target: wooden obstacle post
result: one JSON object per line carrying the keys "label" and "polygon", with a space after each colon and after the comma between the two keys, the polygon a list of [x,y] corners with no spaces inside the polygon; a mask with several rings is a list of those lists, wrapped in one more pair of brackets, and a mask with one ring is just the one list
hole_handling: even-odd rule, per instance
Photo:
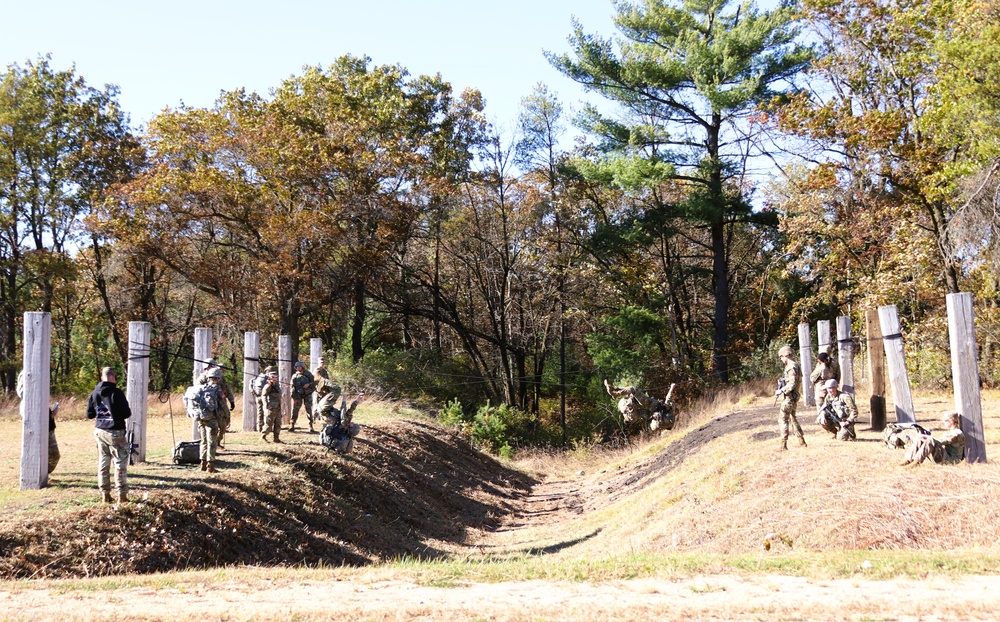
{"label": "wooden obstacle post", "polygon": [[[319,358],[321,358],[323,354],[321,338],[310,338],[310,355],[309,368],[315,379],[316,375],[316,371],[319,365]],[[315,406],[319,399],[318,391],[314,391],[312,395],[314,412],[315,414]]]}
{"label": "wooden obstacle post", "polygon": [[877,310],[869,309],[866,313],[866,336],[871,395],[870,401],[871,419],[871,428],[875,431],[884,430],[886,425],[886,414],[885,391],[886,363],[885,352],[882,342],[882,334]]}
{"label": "wooden obstacle post", "polygon": [[814,390],[810,381],[810,376],[813,369],[813,363],[811,351],[811,341],[810,328],[808,324],[803,323],[798,325],[798,331],[802,379],[802,393],[805,398],[806,405],[816,406]]}
{"label": "wooden obstacle post", "polygon": [[256,397],[253,393],[252,386],[254,380],[259,374],[261,369],[259,360],[260,350],[259,333],[253,332],[246,332],[244,336],[244,342],[243,389],[243,412],[242,431],[247,432],[257,431],[257,412]]}
{"label": "wooden obstacle post", "polygon": [[[206,362],[212,355],[212,328],[195,328],[194,339],[194,353],[193,376],[192,384],[197,386],[198,378],[207,366]],[[200,432],[197,420],[192,420],[192,439],[196,441],[200,439]]]}
{"label": "wooden obstacle post", "polygon": [[817,353],[825,351],[829,353],[831,341],[831,328],[830,321],[826,320],[821,320],[817,322]]}
{"label": "wooden obstacle post", "polygon": [[146,437],[148,414],[148,395],[151,327],[150,322],[132,321],[129,325],[129,335],[126,396],[132,415],[127,422],[127,428],[133,432],[133,442],[138,444],[137,462],[146,462]]}
{"label": "wooden obstacle post", "polygon": [[892,304],[878,308],[882,336],[897,422],[902,423],[915,423],[915,413],[905,359],[904,346],[896,307]]}
{"label": "wooden obstacle post", "polygon": [[972,293],[953,293],[946,296],[954,389],[955,409],[961,416],[961,427],[965,435],[966,458],[967,462],[987,462],[986,456],[980,388],[980,378],[978,368]]}
{"label": "wooden obstacle post", "polygon": [[20,469],[20,490],[35,490],[46,486],[48,473],[50,376],[51,344],[51,314],[44,312],[26,312],[23,317],[23,393],[21,405],[22,421],[22,451]]}
{"label": "wooden obstacle post", "polygon": [[290,423],[291,411],[291,400],[292,352],[292,346],[291,337],[287,335],[280,335],[278,343],[278,360],[279,382],[281,389],[281,421],[284,425]]}
{"label": "wooden obstacle post", "polygon": [[851,333],[851,321],[850,317],[844,316],[839,316],[836,321],[837,331],[837,342],[838,346],[837,351],[838,360],[841,372],[840,390],[855,396],[854,375],[853,364],[854,356],[853,339]]}

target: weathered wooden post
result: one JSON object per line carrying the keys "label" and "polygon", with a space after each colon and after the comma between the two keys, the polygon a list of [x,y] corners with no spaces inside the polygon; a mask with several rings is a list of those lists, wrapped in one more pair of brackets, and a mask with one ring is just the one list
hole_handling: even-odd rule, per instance
{"label": "weathered wooden post", "polygon": [[877,310],[869,309],[866,313],[866,336],[871,395],[870,399],[871,421],[871,428],[875,431],[884,430],[886,425],[885,376],[886,361],[884,348],[882,342],[882,335]]}
{"label": "weathered wooden post", "polygon": [[292,352],[292,346],[291,337],[287,335],[280,335],[278,345],[279,382],[281,389],[281,423],[286,424],[290,423],[291,411],[291,400]]}
{"label": "weathered wooden post", "polygon": [[22,450],[20,470],[20,490],[38,490],[47,485],[49,422],[51,335],[51,314],[44,312],[26,312],[23,317],[23,371],[24,391],[21,404],[22,422]]}
{"label": "weathered wooden post", "polygon": [[259,334],[255,332],[245,332],[244,339],[243,392],[243,414],[242,431],[247,432],[257,431],[257,411],[256,398],[253,393],[252,386],[254,379],[260,374],[260,351]]}
{"label": "weathered wooden post", "polygon": [[905,359],[904,346],[896,307],[892,304],[878,309],[889,376],[897,422],[902,423],[915,423],[915,413]]}
{"label": "weathered wooden post", "polygon": [[[319,360],[322,356],[322,338],[310,338],[310,370],[315,379],[316,376],[316,371],[319,365]],[[312,395],[314,412],[315,414],[315,406],[319,399],[318,391],[314,391]]]}
{"label": "weathered wooden post", "polygon": [[816,406],[814,390],[810,381],[810,376],[813,369],[813,364],[811,352],[811,341],[810,328],[808,324],[803,323],[798,325],[798,331],[800,356],[802,375],[802,393],[805,398],[805,404],[812,406]]}
{"label": "weathered wooden post", "polygon": [[965,435],[966,457],[967,462],[987,462],[986,456],[977,355],[972,293],[953,293],[946,296],[954,389],[955,409],[961,416],[961,427]]}
{"label": "weathered wooden post", "polygon": [[830,321],[826,320],[821,320],[817,322],[817,352],[830,352],[831,336],[831,330]]}
{"label": "weathered wooden post", "polygon": [[838,362],[841,370],[840,390],[855,396],[853,361],[854,354],[853,341],[851,333],[851,321],[850,317],[844,316],[839,316],[836,321],[837,325]]}
{"label": "weathered wooden post", "polygon": [[[193,376],[192,384],[196,385],[200,374],[204,371],[207,366],[206,362],[212,355],[212,328],[195,328],[194,341],[194,353]],[[192,420],[192,439],[196,441],[200,439],[200,432],[197,420]]]}
{"label": "weathered wooden post", "polygon": [[129,325],[129,336],[126,395],[132,414],[126,425],[133,433],[133,442],[138,444],[137,462],[146,462],[146,436],[148,413],[148,394],[151,326],[150,322],[132,321]]}

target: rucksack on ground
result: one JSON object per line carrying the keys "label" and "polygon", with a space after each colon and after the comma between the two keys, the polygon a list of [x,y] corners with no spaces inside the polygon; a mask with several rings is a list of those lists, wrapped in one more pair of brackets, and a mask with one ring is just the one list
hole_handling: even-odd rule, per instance
{"label": "rucksack on ground", "polygon": [[178,443],[173,452],[173,461],[177,464],[198,464],[200,461],[200,441],[187,441]]}

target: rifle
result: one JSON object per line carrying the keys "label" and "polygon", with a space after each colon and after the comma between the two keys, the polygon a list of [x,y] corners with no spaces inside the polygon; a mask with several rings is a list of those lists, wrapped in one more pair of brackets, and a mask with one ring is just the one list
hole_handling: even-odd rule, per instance
{"label": "rifle", "polygon": [[134,435],[134,428],[130,427],[126,434],[126,439],[129,449],[129,464],[130,466],[135,464],[135,456],[138,456],[139,452],[139,444],[135,442]]}
{"label": "rifle", "polygon": [[778,380],[776,393],[775,394],[775,399],[774,406],[777,407],[779,397],[782,392],[784,388],[786,383],[784,377],[783,377]]}

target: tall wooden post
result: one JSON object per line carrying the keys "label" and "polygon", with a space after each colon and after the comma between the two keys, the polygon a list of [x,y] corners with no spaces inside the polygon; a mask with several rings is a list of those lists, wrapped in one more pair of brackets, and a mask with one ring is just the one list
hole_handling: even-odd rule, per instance
{"label": "tall wooden post", "polygon": [[802,375],[802,393],[805,398],[805,404],[812,406],[816,406],[815,393],[809,379],[813,369],[813,363],[811,351],[811,338],[809,325],[804,323],[798,325],[798,331],[800,356]]}
{"label": "tall wooden post", "polygon": [[129,339],[126,396],[132,414],[127,423],[127,427],[133,431],[133,441],[138,444],[137,462],[146,462],[146,437],[148,413],[148,394],[151,328],[150,322],[132,321],[129,325]]}
{"label": "tall wooden post", "polygon": [[242,431],[247,432],[257,431],[257,411],[256,398],[253,393],[252,386],[253,381],[260,374],[260,351],[259,334],[255,332],[245,332],[244,339],[243,392],[243,414]]}
{"label": "tall wooden post", "polygon": [[972,293],[953,293],[946,296],[954,389],[955,409],[961,416],[961,427],[965,435],[966,458],[967,462],[987,462],[986,455],[977,356]]}
{"label": "tall wooden post", "polygon": [[854,375],[853,364],[854,356],[853,339],[851,333],[851,321],[850,317],[844,316],[839,316],[836,321],[837,323],[837,340],[838,348],[837,353],[839,366],[841,371],[840,390],[855,396]]}
{"label": "tall wooden post", "polygon": [[871,395],[870,399],[871,419],[871,428],[875,431],[885,430],[886,422],[885,384],[885,370],[886,366],[885,351],[882,342],[882,334],[877,310],[870,309],[866,311],[866,335]]}
{"label": "tall wooden post", "polygon": [[[212,355],[212,329],[208,328],[196,327],[194,337],[194,354],[193,377],[192,384],[196,384],[200,375],[207,367],[206,362]],[[197,420],[192,420],[192,440],[200,440],[200,433]]]}
{"label": "tall wooden post", "polygon": [[826,320],[821,320],[817,322],[817,352],[830,352],[831,336],[831,330],[830,321]]}
{"label": "tall wooden post", "polygon": [[26,312],[23,317],[23,370],[24,391],[21,404],[22,422],[22,451],[20,469],[20,490],[38,490],[47,485],[49,422],[51,341],[51,314],[43,312]]}
{"label": "tall wooden post", "polygon": [[[322,338],[310,338],[310,359],[309,363],[310,369],[315,379],[317,369],[319,365],[319,360],[322,356]],[[315,405],[319,399],[318,391],[314,391],[312,395],[314,410],[315,413]]]}
{"label": "tall wooden post", "polygon": [[897,310],[894,304],[878,308],[881,327],[882,337],[886,358],[897,423],[915,423],[915,413],[906,365],[904,348]]}
{"label": "tall wooden post", "polygon": [[292,351],[291,337],[287,335],[280,335],[278,344],[279,378],[279,382],[281,389],[281,422],[284,424],[290,423],[291,409],[291,401]]}

